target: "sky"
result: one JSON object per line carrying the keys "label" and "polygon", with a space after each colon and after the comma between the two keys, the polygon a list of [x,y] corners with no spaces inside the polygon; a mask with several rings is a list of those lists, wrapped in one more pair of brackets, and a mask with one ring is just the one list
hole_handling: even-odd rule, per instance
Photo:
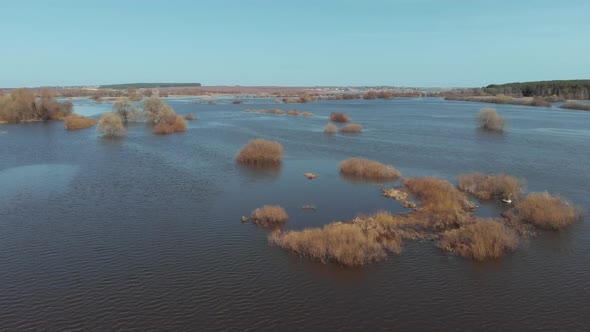
{"label": "sky", "polygon": [[590,78],[590,0],[486,0],[374,0],[256,1],[122,0],[76,1],[56,0],[0,0],[0,29],[3,41],[0,51],[0,87],[93,85],[138,82],[199,82],[204,85],[281,86],[365,86],[478,87],[493,83],[540,80]]}

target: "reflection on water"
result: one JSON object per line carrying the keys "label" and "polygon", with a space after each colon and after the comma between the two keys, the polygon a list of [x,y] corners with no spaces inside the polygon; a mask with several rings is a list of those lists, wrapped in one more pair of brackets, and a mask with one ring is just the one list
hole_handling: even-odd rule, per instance
{"label": "reflection on water", "polygon": [[237,163],[236,162],[236,166],[241,179],[246,182],[255,183],[268,183],[276,181],[280,177],[282,168],[282,164],[255,165],[248,165]]}

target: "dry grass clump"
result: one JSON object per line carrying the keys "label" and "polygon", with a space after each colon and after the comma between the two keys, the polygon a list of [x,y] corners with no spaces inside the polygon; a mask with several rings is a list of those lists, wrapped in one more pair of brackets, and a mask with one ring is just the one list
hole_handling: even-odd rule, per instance
{"label": "dry grass clump", "polygon": [[154,126],[153,133],[162,135],[186,131],[187,124],[184,118],[180,115],[176,115],[172,120],[164,121],[159,122]]}
{"label": "dry grass clump", "polygon": [[246,112],[253,113],[272,114],[278,115],[282,115],[286,114],[286,111],[277,109],[259,110],[252,110],[248,109],[244,111]]}
{"label": "dry grass clump", "polygon": [[411,178],[406,180],[404,184],[411,194],[420,200],[421,207],[415,216],[415,221],[419,223],[425,228],[439,231],[461,227],[466,224],[472,222],[473,218],[469,211],[475,208],[475,205],[467,199],[467,196],[447,181],[432,177],[426,177],[424,178]]}
{"label": "dry grass clump", "polygon": [[487,175],[476,172],[465,175],[460,175],[458,178],[458,187],[463,191],[473,195],[478,198],[485,200],[497,198],[516,200],[524,193],[523,182],[516,177],[505,174],[501,174],[495,175],[491,174]]}
{"label": "dry grass clump", "polygon": [[567,101],[567,102],[559,106],[560,108],[564,109],[579,110],[590,111],[590,105],[584,104],[579,103],[571,101]]}
{"label": "dry grass clump", "polygon": [[362,125],[358,124],[349,124],[344,126],[339,129],[339,132],[344,133],[360,133],[362,130]]}
{"label": "dry grass clump", "polygon": [[189,120],[190,121],[195,119],[194,115],[189,113],[190,114],[186,114],[184,117],[185,120]]}
{"label": "dry grass clump", "polygon": [[238,162],[246,164],[259,165],[280,164],[284,150],[282,145],[277,142],[261,139],[256,139],[249,142],[241,149],[236,158]]}
{"label": "dry grass clump", "polygon": [[352,223],[335,222],[327,225],[322,228],[307,229],[300,231],[274,232],[269,237],[269,243],[285,249],[324,263],[335,262],[348,266],[361,266],[371,262],[378,261],[386,257],[388,248],[392,248],[397,252],[401,251],[401,239],[388,241],[392,244],[387,245],[380,241],[374,232],[366,231],[362,229],[359,225]]}
{"label": "dry grass clump", "polygon": [[397,180],[401,177],[401,173],[392,166],[383,164],[379,162],[360,158],[351,158],[341,162],[340,167],[340,174],[357,179],[365,180],[388,181],[393,181]]}
{"label": "dry grass clump", "polygon": [[500,104],[509,104],[525,106],[552,107],[549,101],[542,98],[535,97],[531,97],[517,98],[501,94],[494,96],[448,96],[444,98],[447,100],[461,100],[465,101],[478,102]]}
{"label": "dry grass clump", "polygon": [[314,114],[310,112],[309,112],[305,111],[307,112],[303,112],[299,115],[304,116],[314,116]]}
{"label": "dry grass clump", "polygon": [[396,188],[391,188],[389,189],[383,188],[382,191],[384,197],[386,197],[394,199],[400,202],[401,202],[402,206],[406,208],[416,208],[416,204],[408,199],[409,193],[405,190],[404,190],[400,187],[394,187]]}
{"label": "dry grass clump", "polygon": [[252,212],[250,220],[254,223],[266,227],[268,227],[280,225],[286,222],[288,218],[288,214],[286,212],[281,206],[275,205],[267,205],[256,209]]}
{"label": "dry grass clump", "polygon": [[525,199],[519,203],[508,213],[508,217],[517,221],[531,224],[539,228],[557,230],[569,226],[581,216],[580,212],[566,199],[558,195],[553,196],[546,192],[541,193],[531,193]]}
{"label": "dry grass clump", "polygon": [[120,116],[116,114],[112,113],[104,113],[98,122],[97,132],[101,133],[105,137],[121,137],[126,134],[126,130],[124,126]]}
{"label": "dry grass clump", "polygon": [[478,120],[480,128],[485,130],[496,131],[503,131],[504,129],[505,121],[497,113],[495,109],[491,108],[484,108],[479,112],[479,116]]}
{"label": "dry grass clump", "polygon": [[317,178],[317,175],[313,173],[307,172],[309,173],[304,173],[304,176],[309,179],[312,180]]}
{"label": "dry grass clump", "polygon": [[70,114],[72,115],[67,116],[64,121],[64,126],[66,130],[76,130],[88,128],[93,126],[97,124],[98,121],[96,119],[82,116],[74,114]]}
{"label": "dry grass clump", "polygon": [[330,121],[342,123],[349,122],[350,120],[349,116],[344,113],[340,113],[334,112],[330,114]]}
{"label": "dry grass clump", "polygon": [[299,116],[300,114],[301,113],[295,110],[289,110],[288,112],[287,110],[287,115]]}
{"label": "dry grass clump", "polygon": [[438,242],[438,247],[442,249],[473,260],[481,261],[500,258],[507,252],[514,251],[518,246],[518,238],[516,232],[505,226],[501,223],[491,220],[484,220],[478,219],[473,223],[461,228],[447,231],[443,233],[442,239]]}
{"label": "dry grass clump", "polygon": [[324,133],[330,135],[332,135],[336,133],[338,129],[334,124],[330,123],[329,123],[325,126],[324,131]]}
{"label": "dry grass clump", "polygon": [[241,105],[239,104],[244,104],[244,102],[240,100],[236,100],[232,101],[232,104]]}

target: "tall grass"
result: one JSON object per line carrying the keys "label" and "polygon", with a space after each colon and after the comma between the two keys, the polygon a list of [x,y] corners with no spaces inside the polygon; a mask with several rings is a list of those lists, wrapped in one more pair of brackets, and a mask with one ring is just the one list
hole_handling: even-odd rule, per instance
{"label": "tall grass", "polygon": [[361,266],[371,262],[377,261],[386,257],[388,248],[391,248],[398,252],[401,251],[401,239],[387,241],[392,244],[387,245],[378,239],[375,233],[363,230],[358,224],[335,222],[324,226],[323,228],[314,228],[301,231],[273,232],[269,237],[269,243],[290,251],[323,263],[334,262],[347,266]]}
{"label": "tall grass", "polygon": [[288,220],[288,215],[285,210],[281,206],[275,205],[266,205],[256,209],[251,213],[251,217],[250,219],[253,223],[261,225],[265,227],[270,227],[279,225],[284,223]]}
{"label": "tall grass", "polygon": [[340,173],[345,176],[361,180],[378,181],[393,181],[397,180],[401,177],[401,173],[392,166],[390,165],[386,165],[376,161],[360,158],[351,158],[341,162],[340,167]]}
{"label": "tall grass", "polygon": [[358,124],[349,124],[344,126],[339,129],[339,132],[344,133],[359,133],[361,132],[363,128],[362,125]]}
{"label": "tall grass", "polygon": [[518,238],[516,233],[501,223],[491,220],[484,220],[478,219],[473,223],[460,228],[444,232],[442,238],[437,244],[439,248],[473,260],[481,261],[500,258],[507,252],[514,251],[518,246]]}
{"label": "tall grass", "polygon": [[236,158],[237,161],[244,164],[261,165],[276,164],[280,164],[284,151],[283,147],[280,143],[262,139],[256,139],[247,143],[239,152]]}
{"label": "tall grass", "polygon": [[350,117],[344,113],[343,113],[334,112],[330,114],[330,121],[334,122],[343,123],[348,122],[350,121]]}
{"label": "tall grass", "polygon": [[505,174],[500,174],[496,175],[492,174],[486,175],[477,172],[458,176],[458,187],[463,191],[475,196],[480,199],[487,200],[495,198],[502,198],[516,200],[524,193],[523,185],[523,181],[513,176]]}
{"label": "tall grass", "polygon": [[541,193],[531,193],[522,201],[515,206],[512,211],[508,214],[509,218],[513,218],[520,222],[529,223],[537,227],[545,229],[558,230],[571,225],[575,221],[580,217],[581,213],[566,199],[557,195],[553,196],[546,192]]}
{"label": "tall grass", "polygon": [[495,109],[491,108],[483,108],[479,113],[478,121],[479,127],[485,130],[494,131],[503,131],[504,129],[505,123],[504,119],[499,116]]}
{"label": "tall grass", "polygon": [[325,126],[324,131],[324,133],[330,135],[332,135],[336,133],[338,129],[334,124],[330,123],[329,123]]}
{"label": "tall grass", "polygon": [[97,120],[93,118],[86,117],[74,114],[70,114],[72,115],[67,116],[64,121],[64,126],[66,130],[78,130],[88,128],[93,126],[97,124]]}

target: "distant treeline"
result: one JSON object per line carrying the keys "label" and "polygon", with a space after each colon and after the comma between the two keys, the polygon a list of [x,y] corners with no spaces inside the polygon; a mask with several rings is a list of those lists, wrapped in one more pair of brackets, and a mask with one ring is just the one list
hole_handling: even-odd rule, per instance
{"label": "distant treeline", "polygon": [[201,87],[201,83],[130,83],[126,84],[120,84],[102,85],[98,88],[105,89],[140,89],[159,88],[182,87]]}
{"label": "distant treeline", "polygon": [[545,97],[556,96],[568,99],[582,99],[586,100],[590,99],[590,80],[556,80],[552,81],[547,81],[525,82],[501,84],[493,84],[489,85],[483,89],[486,94],[495,95],[501,94],[519,97]]}

